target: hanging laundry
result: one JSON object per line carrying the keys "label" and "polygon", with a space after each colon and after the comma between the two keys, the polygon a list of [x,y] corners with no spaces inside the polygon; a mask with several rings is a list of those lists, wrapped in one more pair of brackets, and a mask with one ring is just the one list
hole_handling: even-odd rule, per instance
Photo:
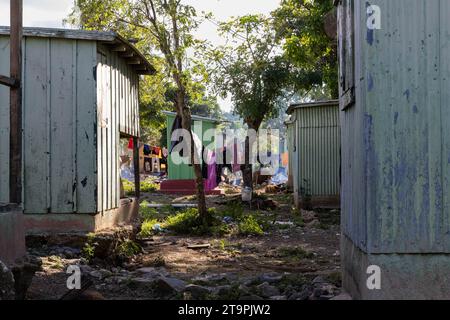
{"label": "hanging laundry", "polygon": [[[179,144],[182,140],[182,137],[180,132],[178,130],[174,136],[174,132],[179,129],[182,129],[182,121],[181,117],[177,115],[173,123],[172,129],[171,132],[171,140],[170,151],[168,152],[172,153],[175,146]],[[180,155],[180,156],[184,156],[181,154],[183,153],[181,150]]]}
{"label": "hanging laundry", "polygon": [[146,155],[147,156],[151,154],[151,147],[148,145],[144,145],[143,151],[145,156]]}
{"label": "hanging laundry", "polygon": [[207,161],[208,165],[207,166],[207,171],[208,171],[206,183],[205,187],[206,191],[210,191],[215,189],[218,185],[217,178],[217,172],[216,157],[215,152],[208,150]]}
{"label": "hanging laundry", "polygon": [[130,138],[129,140],[128,149],[134,150],[132,149],[134,149],[133,138]]}

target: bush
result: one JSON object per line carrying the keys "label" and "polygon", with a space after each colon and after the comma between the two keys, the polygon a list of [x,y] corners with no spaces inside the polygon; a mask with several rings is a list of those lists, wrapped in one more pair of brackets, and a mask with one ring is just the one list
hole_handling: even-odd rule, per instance
{"label": "bush", "polygon": [[264,234],[263,230],[259,224],[258,223],[257,219],[252,215],[251,215],[242,219],[238,226],[239,230],[239,233],[243,235],[254,235],[259,236]]}
{"label": "bush", "polygon": [[198,209],[194,208],[190,208],[173,215],[169,216],[165,222],[164,227],[169,230],[173,231],[180,234],[189,234],[195,232],[199,227],[201,223],[199,217],[198,213]]}
{"label": "bush", "polygon": [[160,188],[160,186],[158,184],[148,180],[144,181],[143,180],[140,184],[140,188],[141,192],[145,193],[149,193],[158,191]]}
{"label": "bush", "polygon": [[228,233],[229,229],[227,225],[223,224],[221,220],[217,218],[216,213],[214,209],[208,209],[210,219],[205,226],[199,216],[197,208],[189,208],[176,214],[169,216],[163,224],[163,228],[174,232],[180,234],[204,235],[208,234],[215,235],[222,235]]}
{"label": "bush", "polygon": [[136,243],[129,239],[127,239],[123,241],[118,245],[116,253],[119,255],[126,257],[130,257],[139,253],[142,251],[141,247]]}
{"label": "bush", "polygon": [[232,218],[236,221],[240,220],[242,219],[244,210],[243,209],[242,203],[238,202],[229,202],[226,207],[221,213],[222,216],[228,216]]}

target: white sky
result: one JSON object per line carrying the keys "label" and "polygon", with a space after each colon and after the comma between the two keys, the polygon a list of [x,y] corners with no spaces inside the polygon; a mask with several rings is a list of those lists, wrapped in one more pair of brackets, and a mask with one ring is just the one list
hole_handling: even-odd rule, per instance
{"label": "white sky", "polygon": [[[223,21],[228,19],[233,16],[238,16],[248,14],[269,13],[279,5],[280,0],[184,0],[185,3],[194,6],[198,12],[204,11],[213,13],[216,20]],[[73,0],[24,0],[24,26],[33,27],[62,27],[62,20],[68,15],[73,4]],[[197,37],[211,41],[213,44],[218,45],[223,43],[217,33],[216,26],[208,21],[199,27]],[[9,25],[9,4],[10,0],[0,0],[0,25]],[[224,111],[230,111],[232,106],[229,99],[224,100],[218,99]]]}

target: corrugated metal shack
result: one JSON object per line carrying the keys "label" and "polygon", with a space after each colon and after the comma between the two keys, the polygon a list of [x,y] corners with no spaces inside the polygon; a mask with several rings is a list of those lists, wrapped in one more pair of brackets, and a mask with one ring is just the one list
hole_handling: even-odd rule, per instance
{"label": "corrugated metal shack", "polygon": [[292,182],[295,202],[298,207],[313,206],[339,207],[340,177],[340,135],[339,112],[339,101],[329,101],[305,103],[291,105],[287,111],[291,119],[287,122],[288,136],[289,162],[290,168],[289,172]]}
{"label": "corrugated metal shack", "polygon": [[[168,164],[168,180],[161,182],[161,191],[170,194],[183,194],[187,195],[196,193],[195,176],[193,166],[186,164],[175,164],[173,160],[173,155],[170,154],[170,150],[172,135],[172,131],[176,116],[176,113],[172,112],[163,112],[166,116],[167,136],[167,148],[169,149]],[[216,119],[200,116],[192,115],[192,129],[201,141],[203,146],[207,148],[215,142],[214,137],[208,137],[204,134],[209,130],[215,130],[220,121]],[[208,148],[212,151],[215,151],[214,148]],[[207,192],[205,193],[215,193],[215,191]]]}
{"label": "corrugated metal shack", "polygon": [[[344,288],[356,298],[447,299],[450,295],[449,269],[450,257],[450,90],[450,2],[446,0],[381,0],[363,1],[344,0],[336,1],[339,5],[339,32],[342,144],[342,257]],[[380,290],[368,290],[366,268],[371,265],[380,266],[381,286]],[[380,22],[381,29],[377,29],[374,22]]]}
{"label": "corrugated metal shack", "polygon": [[[35,28],[25,28],[23,50],[23,186],[25,222],[28,232],[57,231],[94,231],[128,220],[136,213],[136,199],[120,199],[119,153],[118,148],[120,138],[139,138],[139,75],[152,74],[154,69],[141,53],[132,45],[116,33],[105,32]],[[4,115],[9,113],[9,96],[7,88],[0,88],[0,158],[1,168],[8,168],[9,154],[8,145],[9,125]],[[0,27],[0,74],[9,70],[9,28]],[[8,174],[0,172],[0,202],[8,199]]]}

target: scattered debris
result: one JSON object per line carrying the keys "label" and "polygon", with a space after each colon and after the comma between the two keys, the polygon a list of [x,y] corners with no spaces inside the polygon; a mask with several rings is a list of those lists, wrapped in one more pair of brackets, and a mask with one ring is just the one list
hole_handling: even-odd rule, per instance
{"label": "scattered debris", "polygon": [[193,245],[188,245],[187,247],[188,249],[197,250],[209,248],[212,246],[209,244],[195,244]]}

